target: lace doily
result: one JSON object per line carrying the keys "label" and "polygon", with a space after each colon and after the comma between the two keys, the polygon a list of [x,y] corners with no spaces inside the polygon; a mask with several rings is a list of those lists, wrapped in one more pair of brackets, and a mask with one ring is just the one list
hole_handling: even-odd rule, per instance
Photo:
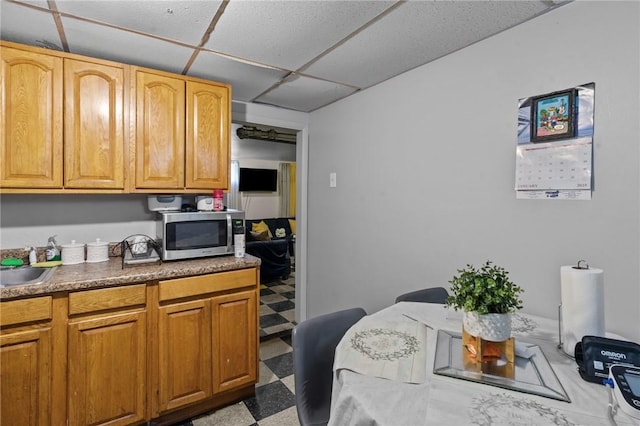
{"label": "lace doily", "polygon": [[545,406],[534,401],[515,397],[503,393],[474,397],[468,413],[472,424],[483,426],[496,425],[508,425],[512,426],[527,425],[543,425],[576,426],[576,424],[568,420],[563,414],[552,408]]}
{"label": "lace doily", "polygon": [[373,360],[383,360],[392,361],[398,359],[407,357],[416,352],[420,349],[417,339],[409,334],[390,329],[375,328],[355,333],[351,340],[352,347],[357,351]]}

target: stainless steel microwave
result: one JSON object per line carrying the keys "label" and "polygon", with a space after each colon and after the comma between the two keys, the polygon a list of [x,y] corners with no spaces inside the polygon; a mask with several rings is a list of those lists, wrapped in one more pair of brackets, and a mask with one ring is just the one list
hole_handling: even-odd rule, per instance
{"label": "stainless steel microwave", "polygon": [[228,210],[217,212],[158,212],[158,216],[156,237],[161,249],[162,261],[186,259],[233,254],[234,250],[234,242],[233,233],[234,227],[244,233],[244,211]]}

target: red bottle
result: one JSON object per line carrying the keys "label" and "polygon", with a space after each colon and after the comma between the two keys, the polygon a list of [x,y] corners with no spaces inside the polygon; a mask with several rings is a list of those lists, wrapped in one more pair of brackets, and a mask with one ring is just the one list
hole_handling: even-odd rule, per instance
{"label": "red bottle", "polygon": [[213,210],[216,211],[223,211],[224,209],[224,204],[223,191],[219,189],[217,189],[213,191]]}

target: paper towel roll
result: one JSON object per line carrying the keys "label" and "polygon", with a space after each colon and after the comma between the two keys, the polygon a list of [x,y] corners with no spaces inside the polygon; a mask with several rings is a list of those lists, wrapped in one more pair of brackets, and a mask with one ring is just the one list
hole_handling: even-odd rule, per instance
{"label": "paper towel roll", "polygon": [[573,357],[576,343],[580,341],[584,335],[604,336],[605,332],[604,317],[604,273],[602,269],[592,268],[579,269],[574,266],[561,266],[561,309],[562,321],[561,334],[562,348],[565,353]]}

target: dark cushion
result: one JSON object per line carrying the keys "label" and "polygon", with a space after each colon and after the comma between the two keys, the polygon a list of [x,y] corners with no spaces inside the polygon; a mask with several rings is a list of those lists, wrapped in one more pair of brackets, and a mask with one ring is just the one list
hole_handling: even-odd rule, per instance
{"label": "dark cushion", "polygon": [[[245,223],[247,234],[247,239],[249,239],[249,234],[252,230],[252,225],[259,222],[264,221],[268,227],[274,239],[281,238],[290,238],[292,235],[292,233],[289,221],[290,218],[265,218],[263,219],[246,219]],[[281,236],[278,236],[278,229],[284,229],[285,235]]]}
{"label": "dark cushion", "polygon": [[291,261],[289,251],[289,241],[284,239],[265,241],[251,241],[246,243],[246,253],[261,259],[260,271],[261,279],[278,278],[288,278],[291,272]]}
{"label": "dark cushion", "polygon": [[268,231],[258,232],[249,231],[249,234],[247,234],[247,241],[267,241],[272,240],[270,239]]}

